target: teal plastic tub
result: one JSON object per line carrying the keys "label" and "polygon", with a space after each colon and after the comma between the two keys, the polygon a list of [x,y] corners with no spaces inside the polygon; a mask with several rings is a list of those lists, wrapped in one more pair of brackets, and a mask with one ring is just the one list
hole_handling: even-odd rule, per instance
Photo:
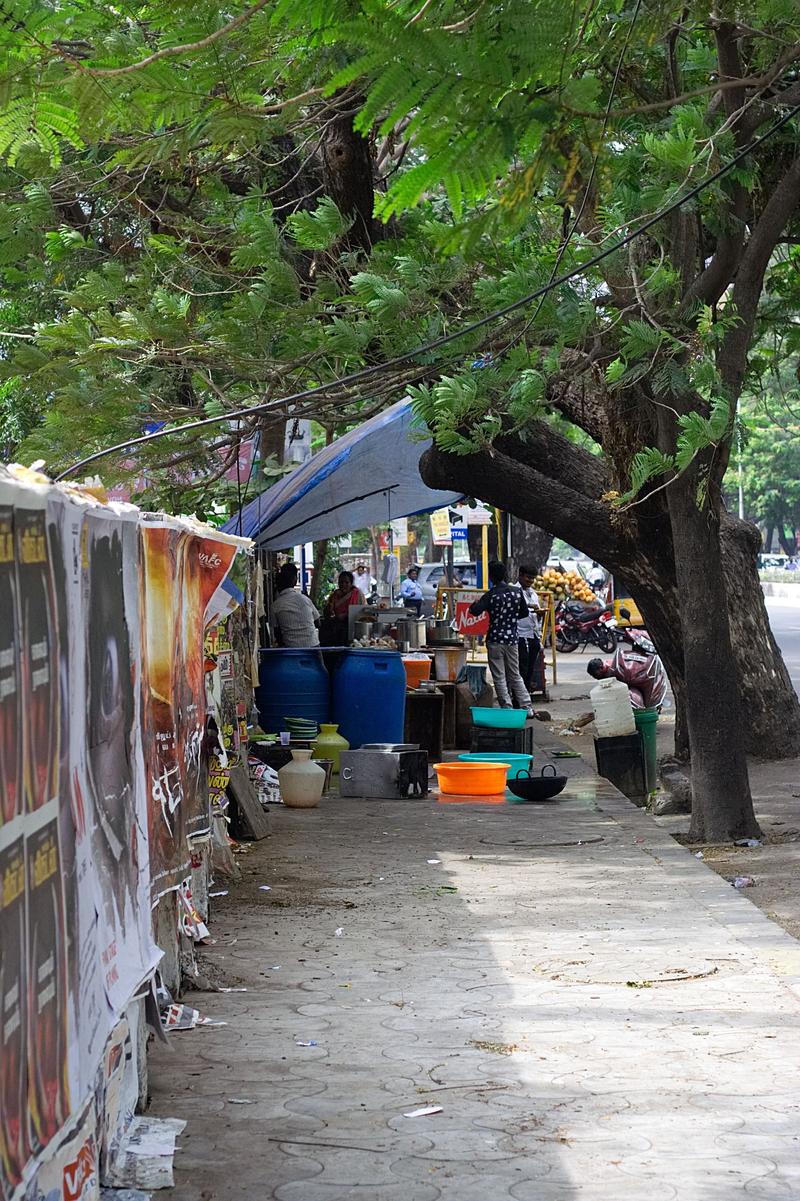
{"label": "teal plastic tub", "polygon": [[503,762],[509,764],[507,775],[508,780],[515,779],[523,772],[530,771],[533,759],[533,755],[528,754],[491,752],[477,753],[460,753],[457,760],[467,762]]}
{"label": "teal plastic tub", "polygon": [[478,726],[502,729],[520,729],[524,727],[527,719],[527,709],[509,709],[478,707],[472,706],[471,710],[473,723]]}

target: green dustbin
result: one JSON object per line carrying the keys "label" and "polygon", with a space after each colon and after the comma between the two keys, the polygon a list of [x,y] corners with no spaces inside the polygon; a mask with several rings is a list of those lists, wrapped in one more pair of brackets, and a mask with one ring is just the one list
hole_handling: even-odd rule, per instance
{"label": "green dustbin", "polygon": [[657,754],[656,727],[658,719],[658,711],[655,707],[639,710],[634,710],[634,720],[641,737],[645,770],[645,786],[648,794],[657,788]]}

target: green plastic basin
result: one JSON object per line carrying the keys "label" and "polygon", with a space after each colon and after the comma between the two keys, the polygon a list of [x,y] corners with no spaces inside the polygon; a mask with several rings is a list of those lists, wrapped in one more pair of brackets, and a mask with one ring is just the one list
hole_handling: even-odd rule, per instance
{"label": "green plastic basin", "polygon": [[459,761],[472,762],[503,762],[509,764],[507,775],[508,780],[515,779],[522,773],[530,770],[533,759],[532,754],[489,752],[474,752],[472,753],[463,753],[458,756]]}
{"label": "green plastic basin", "polygon": [[472,706],[471,710],[473,723],[478,726],[502,729],[519,729],[524,727],[527,719],[527,709],[509,709],[478,707]]}

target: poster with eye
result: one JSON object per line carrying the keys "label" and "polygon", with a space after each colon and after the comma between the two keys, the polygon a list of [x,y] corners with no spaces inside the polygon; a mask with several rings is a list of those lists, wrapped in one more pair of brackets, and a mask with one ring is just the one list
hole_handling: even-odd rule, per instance
{"label": "poster with eye", "polygon": [[179,886],[189,871],[190,859],[186,834],[186,809],[176,723],[181,672],[179,611],[182,600],[179,593],[181,546],[185,533],[181,525],[167,520],[146,518],[140,526],[142,566],[141,575],[142,669],[142,740],[145,771],[150,861],[151,897],[153,903],[166,892]]}
{"label": "poster with eye", "polygon": [[91,855],[96,891],[100,961],[104,989],[113,1014],[118,1015],[160,958],[152,939],[149,894],[147,818],[138,737],[139,687],[138,592],[135,569],[138,562],[138,537],[136,520],[114,509],[89,508],[84,519],[82,560],[83,578],[83,634],[86,699],[84,749],[81,775],[90,809]]}
{"label": "poster with eye", "polygon": [[188,532],[180,541],[180,585],[179,640],[175,722],[178,742],[178,758],[182,768],[186,815],[186,833],[189,840],[210,833],[211,819],[207,764],[204,759],[206,716],[204,629],[208,606],[230,569],[238,549],[235,543]]}

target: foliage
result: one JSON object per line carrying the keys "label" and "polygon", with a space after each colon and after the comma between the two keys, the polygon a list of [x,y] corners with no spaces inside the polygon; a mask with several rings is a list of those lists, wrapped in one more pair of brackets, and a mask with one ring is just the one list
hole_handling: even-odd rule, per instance
{"label": "foliage", "polygon": [[[710,103],[717,76],[716,30],[704,5],[635,5],[609,0],[581,12],[552,0],[462,3],[457,0],[336,0],[299,5],[279,0],[227,31],[243,8],[206,0],[193,4],[140,3],[124,14],[106,2],[37,7],[7,0],[0,32],[0,192],[0,288],[5,330],[24,337],[4,340],[0,433],[9,452],[63,467],[84,454],[141,433],[146,424],[225,413],[317,386],[460,329],[539,288],[732,157],[740,143],[724,104]],[[630,250],[584,272],[527,309],[348,390],[325,393],[304,411],[336,432],[408,389],[441,448],[460,454],[488,450],[499,434],[525,434],[535,420],[575,420],[558,402],[565,350],[592,356],[613,396],[638,398],[637,441],[613,467],[629,500],[695,461],[724,466],[734,431],[736,396],[720,365],[741,318],[730,299],[686,303],[688,252],[700,266],[727,230],[732,197],[743,188],[757,218],[790,153],[794,135],[789,127],[771,145],[693,201],[689,216],[701,239],[693,248],[681,221],[663,222]],[[111,478],[148,473],[154,489],[180,507],[233,502],[204,434],[161,441],[102,467]],[[371,250],[353,243],[357,206],[345,204],[349,149],[325,150],[342,113],[371,149],[374,208],[385,226],[373,229]],[[800,20],[792,0],[759,0],[737,47],[751,76],[775,67],[776,45],[797,42]],[[796,308],[797,246],[771,260],[749,373],[758,376],[771,335]],[[273,426],[292,410],[276,404],[274,413],[221,426],[220,449],[252,434],[269,443]],[[677,413],[670,435],[656,429],[665,405]],[[796,333],[773,350],[779,360],[798,352]],[[664,99],[668,66],[682,96]],[[753,132],[775,114],[765,105]]]}

